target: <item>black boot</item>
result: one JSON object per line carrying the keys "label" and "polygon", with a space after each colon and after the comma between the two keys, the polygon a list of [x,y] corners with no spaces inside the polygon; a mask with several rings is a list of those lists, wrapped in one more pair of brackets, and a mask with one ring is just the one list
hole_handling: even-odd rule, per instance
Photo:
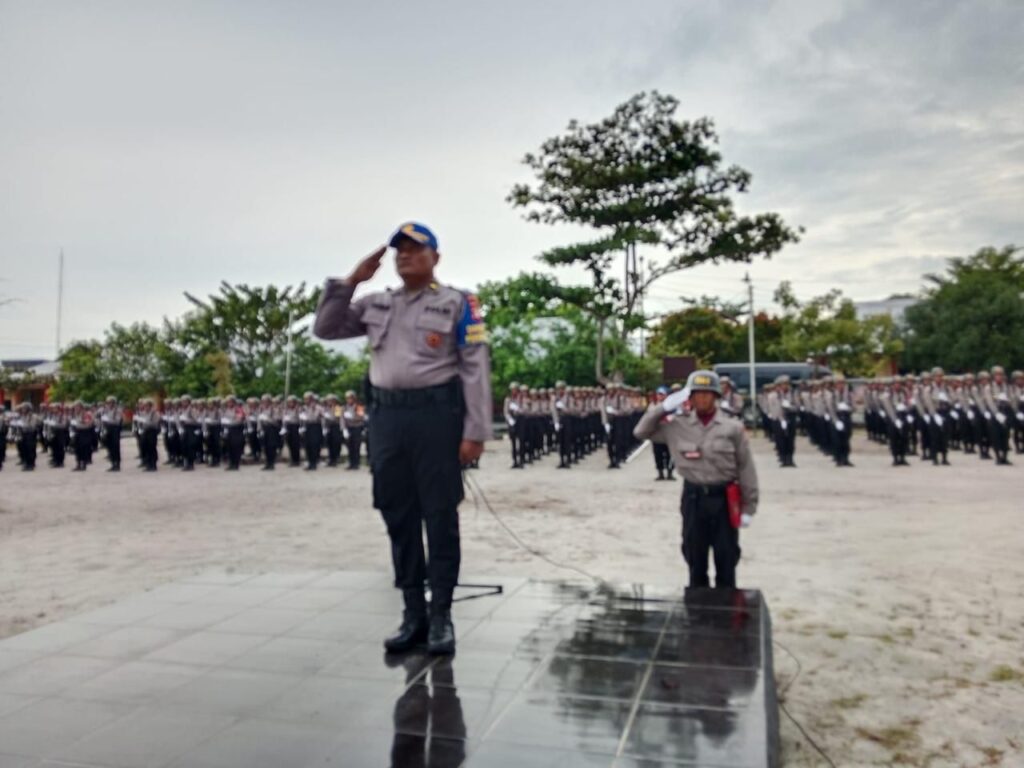
{"label": "black boot", "polygon": [[455,636],[453,624],[451,620],[450,609],[433,610],[429,624],[428,647],[429,653],[435,655],[452,655],[455,651]]}
{"label": "black boot", "polygon": [[425,596],[422,589],[404,589],[403,596],[405,606],[402,623],[397,632],[384,640],[384,647],[388,653],[401,653],[409,651],[420,645],[427,640],[430,625],[428,621]]}

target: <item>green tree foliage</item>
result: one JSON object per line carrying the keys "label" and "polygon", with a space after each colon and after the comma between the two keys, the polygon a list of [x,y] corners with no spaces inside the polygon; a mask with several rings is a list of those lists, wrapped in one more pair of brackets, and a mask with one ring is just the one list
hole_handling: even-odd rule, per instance
{"label": "green tree foliage", "polygon": [[[638,295],[662,277],[703,263],[748,262],[757,256],[768,257],[798,238],[774,212],[742,217],[735,210],[733,196],[747,191],[752,175],[738,166],[723,166],[713,122],[705,117],[691,122],[676,118],[677,99],[654,92],[637,94],[602,121],[585,125],[572,120],[564,134],[546,140],[537,154],[527,154],[522,162],[534,173],[536,183],[515,185],[507,200],[515,207],[526,209],[526,220],[548,224],[571,224],[598,230],[598,239],[554,248],[539,256],[548,265],[583,268],[590,277],[590,285],[563,298],[581,308],[597,324],[595,377],[604,378],[604,331],[615,329],[621,342],[645,322],[638,312]],[[649,260],[644,276],[625,269],[620,281],[616,259],[638,243],[667,253],[662,261]]]}
{"label": "green tree foliage", "polygon": [[855,376],[868,375],[874,372],[881,360],[899,355],[903,349],[903,343],[899,338],[891,317],[885,314],[861,320],[857,318],[854,303],[835,290],[802,303],[796,299],[789,282],[782,282],[775,294],[775,301],[782,306],[781,335],[776,351],[791,361],[803,361],[809,359],[828,365],[836,371]]}
{"label": "green tree foliage", "polygon": [[244,397],[284,391],[289,311],[295,320],[291,392],[310,390],[324,394],[331,391],[339,395],[347,389],[360,390],[369,364],[365,354],[355,359],[329,350],[311,339],[303,319],[309,316],[318,302],[318,292],[307,293],[304,284],[294,288],[235,286],[223,283],[220,292],[204,300],[185,294],[195,308],[180,318],[165,321],[161,330],[142,323],[124,327],[115,323],[105,332],[104,341],[74,341],[61,355],[61,372],[52,395],[58,399],[99,400],[112,394],[128,404],[143,396],[189,394],[200,397],[234,394]]}
{"label": "green tree foliage", "polygon": [[[319,290],[308,292],[304,282],[297,287],[288,286],[282,289],[275,286],[255,287],[222,282],[219,293],[200,299],[188,293],[184,294],[195,308],[176,322],[167,324],[167,334],[172,345],[188,360],[202,359],[210,368],[209,376],[214,376],[219,352],[229,356],[232,375],[226,385],[221,375],[216,377],[221,389],[230,385],[238,395],[256,394],[260,389],[264,373],[281,364],[287,344],[290,314],[297,323],[313,312],[319,299]],[[309,326],[301,323],[293,329],[295,336],[305,336]],[[190,376],[189,384],[200,384],[209,378],[202,372],[199,382]]]}
{"label": "green tree foliage", "polygon": [[53,396],[58,399],[80,399],[94,402],[113,394],[123,402],[134,402],[139,398],[163,391],[166,379],[165,362],[173,355],[159,330],[144,323],[136,323],[126,327],[115,323],[105,333],[104,341],[77,341],[66,347],[60,358],[61,374],[55,385]]}
{"label": "green tree foliage", "polygon": [[1024,368],[1024,260],[1020,249],[1011,245],[1002,248],[984,247],[969,257],[951,259],[945,275],[927,275],[929,285],[922,301],[908,308],[905,314],[907,351],[904,360],[911,368],[922,369],[938,364],[951,371],[972,371],[998,364],[1013,368]]}
{"label": "green tree foliage", "polygon": [[[501,394],[512,381],[535,387],[549,387],[560,378],[578,385],[596,384],[595,367],[597,323],[575,304],[564,299],[563,288],[550,276],[537,273],[523,273],[507,280],[489,282],[480,286],[478,293],[488,325],[491,342],[493,391]],[[607,355],[624,379],[633,383],[653,382],[658,362],[650,358],[642,359],[617,338],[607,341]]]}

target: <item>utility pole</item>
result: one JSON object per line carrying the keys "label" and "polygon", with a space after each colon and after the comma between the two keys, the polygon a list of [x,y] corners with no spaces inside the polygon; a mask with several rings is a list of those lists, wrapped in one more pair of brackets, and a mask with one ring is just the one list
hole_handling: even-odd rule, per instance
{"label": "utility pole", "polygon": [[285,389],[285,399],[290,395],[290,385],[293,345],[292,329],[293,325],[293,310],[290,310],[288,317],[288,337],[286,351],[286,366]]}
{"label": "utility pole", "polygon": [[748,342],[750,386],[749,386],[751,409],[755,431],[757,422],[756,413],[756,397],[757,391],[755,349],[755,323],[753,293],[753,286],[748,273],[745,274],[744,281],[747,285],[748,293]]}
{"label": "utility pole", "polygon": [[58,268],[57,312],[56,317],[56,340],[55,359],[59,359],[60,355],[61,347],[62,315],[63,287],[64,259],[63,249],[61,248],[59,253]]}

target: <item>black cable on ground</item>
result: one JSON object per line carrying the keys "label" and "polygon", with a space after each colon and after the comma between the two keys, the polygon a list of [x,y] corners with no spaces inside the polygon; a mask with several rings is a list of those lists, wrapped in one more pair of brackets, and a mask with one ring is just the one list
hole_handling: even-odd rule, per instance
{"label": "black cable on ground", "polygon": [[800,722],[786,708],[783,697],[802,672],[802,664],[797,656],[779,641],[773,639],[773,643],[786,653],[797,665],[796,673],[778,693],[778,705],[787,718],[793,723],[804,738],[832,768],[837,768],[836,764],[820,745],[810,736]]}
{"label": "black cable on ground", "polygon": [[516,543],[523,550],[557,568],[575,572],[599,584],[606,584],[603,579],[577,566],[556,561],[541,551],[529,545],[508,525],[492,507],[482,489],[477,482],[468,471],[464,471],[462,476],[476,503],[477,496],[482,501],[485,507],[499,524]]}

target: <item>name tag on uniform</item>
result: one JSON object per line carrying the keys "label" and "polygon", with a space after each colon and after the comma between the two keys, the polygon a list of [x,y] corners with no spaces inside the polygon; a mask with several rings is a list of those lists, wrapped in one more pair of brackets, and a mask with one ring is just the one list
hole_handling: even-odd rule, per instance
{"label": "name tag on uniform", "polygon": [[682,456],[686,459],[691,460],[696,460],[701,458],[701,453],[699,449],[698,450],[694,450],[682,452]]}

